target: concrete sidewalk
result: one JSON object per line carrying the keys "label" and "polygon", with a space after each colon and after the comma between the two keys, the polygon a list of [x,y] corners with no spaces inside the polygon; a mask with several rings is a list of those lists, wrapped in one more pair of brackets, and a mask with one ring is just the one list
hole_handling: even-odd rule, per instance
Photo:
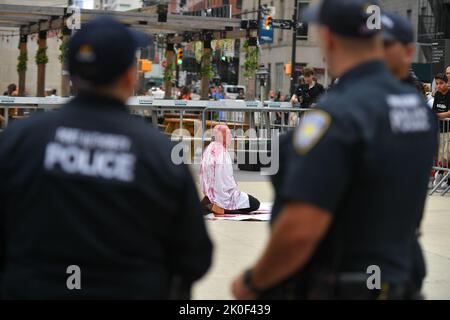
{"label": "concrete sidewalk", "polygon": [[[194,288],[194,299],[231,299],[232,297],[229,289],[230,283],[235,276],[251,265],[260,255],[268,239],[269,233],[269,223],[263,222],[207,221],[207,225],[215,246],[213,265],[209,272]],[[444,196],[436,195],[428,198],[424,220],[422,224],[422,243],[425,253],[428,270],[428,275],[425,282],[424,293],[428,299],[450,299],[450,196]],[[236,171],[236,178],[241,189],[256,197],[262,202],[268,202],[273,201],[273,191],[267,177],[262,178],[258,173],[247,173]]]}
{"label": "concrete sidewalk", "polygon": [[425,254],[428,271],[424,286],[424,293],[427,299],[450,299],[450,196],[445,196],[435,195],[428,198],[424,220],[422,224],[422,237],[421,241]]}

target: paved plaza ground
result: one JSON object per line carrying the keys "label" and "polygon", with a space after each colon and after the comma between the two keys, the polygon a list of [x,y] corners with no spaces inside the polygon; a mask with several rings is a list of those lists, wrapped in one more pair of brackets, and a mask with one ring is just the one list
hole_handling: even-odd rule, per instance
{"label": "paved plaza ground", "polygon": [[[269,233],[269,224],[265,222],[207,221],[207,225],[215,246],[213,265],[208,274],[194,287],[194,299],[232,299],[229,288],[234,276],[252,264],[261,253],[266,243]],[[434,195],[428,198],[424,221],[422,225],[422,242],[425,252],[428,270],[428,275],[425,282],[424,293],[428,299],[450,299],[450,196]],[[255,196],[263,202],[269,202],[273,200],[273,190],[267,177],[263,177],[256,173],[236,171],[236,178],[241,189]]]}

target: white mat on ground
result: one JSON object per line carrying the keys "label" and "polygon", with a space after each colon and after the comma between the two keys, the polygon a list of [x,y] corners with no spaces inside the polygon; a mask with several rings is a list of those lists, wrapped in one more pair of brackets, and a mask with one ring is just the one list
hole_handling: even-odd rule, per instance
{"label": "white mat on ground", "polygon": [[204,217],[208,220],[218,220],[241,221],[270,221],[271,215],[272,203],[265,202],[260,204],[260,208],[256,211],[252,212],[248,214],[243,214],[231,215],[227,214],[223,216],[218,217],[211,213]]}

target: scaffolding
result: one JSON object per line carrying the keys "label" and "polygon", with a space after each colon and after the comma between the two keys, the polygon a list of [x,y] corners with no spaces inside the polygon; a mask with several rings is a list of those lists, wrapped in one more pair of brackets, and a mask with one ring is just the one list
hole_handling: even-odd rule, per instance
{"label": "scaffolding", "polygon": [[[167,14],[167,22],[160,22],[159,14],[148,12],[145,8],[127,12],[105,11],[101,10],[75,9],[71,7],[55,7],[12,5],[0,4],[0,27],[13,27],[19,30],[20,37],[19,54],[27,54],[27,35],[34,34],[39,34],[39,48],[46,48],[47,32],[53,30],[61,30],[63,35],[63,44],[69,41],[72,30],[69,26],[74,22],[81,26],[101,15],[111,15],[126,25],[148,34],[164,34],[166,38],[168,59],[174,59],[174,45],[182,42],[203,41],[205,54],[211,49],[210,41],[221,39],[240,39],[254,36],[257,30],[241,30],[241,20],[231,18],[203,17]],[[45,65],[38,65],[38,96],[44,96],[45,86]],[[70,96],[69,75],[67,71],[67,66],[63,66],[62,85],[61,96]],[[23,95],[25,91],[25,70],[19,73],[19,95]],[[166,92],[171,92],[171,84],[166,82]],[[203,91],[209,90],[209,80],[207,86],[203,85]],[[202,65],[210,64],[210,61],[203,60]],[[201,96],[205,98],[205,91]],[[203,84],[207,84],[204,78]]]}

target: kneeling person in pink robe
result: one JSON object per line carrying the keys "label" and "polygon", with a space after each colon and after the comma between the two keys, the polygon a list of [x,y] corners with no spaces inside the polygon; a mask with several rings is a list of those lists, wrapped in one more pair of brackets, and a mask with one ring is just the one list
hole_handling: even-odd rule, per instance
{"label": "kneeling person in pink robe", "polygon": [[200,178],[201,190],[205,197],[202,202],[208,212],[212,212],[219,215],[228,214],[250,213],[259,209],[260,203],[257,199],[252,196],[240,191],[233,175],[232,161],[227,149],[232,141],[231,130],[225,125],[218,125],[213,130],[213,138],[211,144],[207,147],[202,156],[200,171]]}

